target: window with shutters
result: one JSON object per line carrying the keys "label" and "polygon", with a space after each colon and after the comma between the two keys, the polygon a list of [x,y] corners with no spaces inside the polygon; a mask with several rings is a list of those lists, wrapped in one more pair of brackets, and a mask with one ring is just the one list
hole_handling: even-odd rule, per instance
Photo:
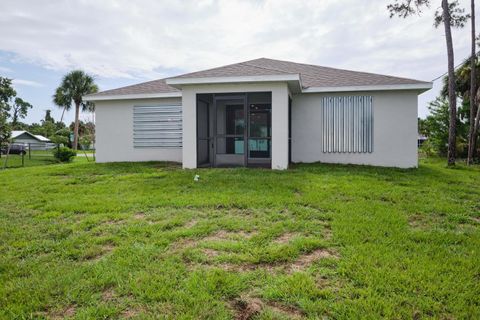
{"label": "window with shutters", "polygon": [[133,140],[134,148],[182,148],[182,110],[181,106],[175,105],[167,106],[134,106],[133,111]]}
{"label": "window with shutters", "polygon": [[373,152],[373,96],[332,96],[322,98],[322,141],[323,145],[322,150],[325,153],[369,153]]}

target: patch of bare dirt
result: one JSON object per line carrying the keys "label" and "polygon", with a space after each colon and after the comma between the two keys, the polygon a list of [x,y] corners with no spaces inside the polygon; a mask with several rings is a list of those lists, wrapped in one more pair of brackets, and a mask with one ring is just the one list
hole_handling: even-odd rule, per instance
{"label": "patch of bare dirt", "polygon": [[189,221],[183,226],[190,229],[191,228],[195,226],[198,222],[196,219],[193,219]]}
{"label": "patch of bare dirt", "polygon": [[415,310],[413,313],[412,319],[415,320],[420,320],[422,315],[420,311],[419,310]]}
{"label": "patch of bare dirt", "polygon": [[268,302],[267,304],[270,309],[277,313],[282,314],[286,316],[290,319],[301,319],[303,316],[303,312],[295,307],[291,306],[284,305],[277,302]]}
{"label": "patch of bare dirt", "polygon": [[120,318],[128,319],[132,318],[136,316],[140,313],[138,310],[132,309],[127,309],[123,311],[120,316],[122,317]]}
{"label": "patch of bare dirt", "polygon": [[249,232],[241,230],[239,231],[233,231],[219,230],[213,234],[202,239],[204,241],[211,241],[230,240],[234,240],[239,238],[244,239],[248,239],[252,237],[255,233],[253,232]]}
{"label": "patch of bare dirt", "polygon": [[76,311],[76,306],[74,305],[70,305],[61,311],[49,312],[46,314],[48,318],[55,320],[65,319],[66,318],[70,318],[74,316]]}
{"label": "patch of bare dirt", "polygon": [[96,261],[100,260],[106,255],[113,251],[115,248],[115,246],[114,245],[109,243],[110,244],[107,244],[103,245],[101,251],[97,254],[92,256],[86,257],[86,260],[92,261]]}
{"label": "patch of bare dirt", "polygon": [[328,225],[326,225],[323,230],[323,237],[327,240],[331,240],[333,236],[333,234],[330,226]]}
{"label": "patch of bare dirt", "polygon": [[297,236],[299,236],[299,233],[285,233],[275,239],[272,243],[277,244],[286,244],[290,242],[290,240]]}
{"label": "patch of bare dirt", "polygon": [[114,300],[115,296],[115,292],[114,292],[113,288],[107,288],[102,294],[102,301],[105,302],[110,302],[110,301]]}
{"label": "patch of bare dirt", "polygon": [[475,222],[480,224],[480,217],[471,217],[471,220]]}
{"label": "patch of bare dirt", "polygon": [[410,227],[415,228],[420,228],[425,227],[426,223],[427,225],[425,217],[420,215],[413,215],[408,218],[408,223]]}
{"label": "patch of bare dirt", "polygon": [[219,255],[220,254],[219,251],[213,249],[205,248],[203,249],[202,250],[203,254],[204,254],[209,258],[213,258]]}
{"label": "patch of bare dirt", "polygon": [[[301,256],[292,263],[287,262],[277,263],[263,263],[259,264],[245,263],[238,263],[240,264],[226,262],[222,263],[193,264],[189,267],[193,269],[200,267],[203,268],[219,268],[225,271],[242,273],[245,272],[250,272],[260,270],[271,272],[275,272],[280,270],[284,270],[290,273],[304,270],[317,260],[330,258],[339,259],[338,255],[332,251],[325,249],[319,249]],[[202,252],[209,258],[213,258],[219,255],[219,251],[211,249],[202,249]]]}
{"label": "patch of bare dirt", "polygon": [[[247,239],[251,237],[256,233],[251,232],[241,231],[236,232],[232,232],[221,230],[211,235],[199,239],[183,238],[175,242],[170,245],[170,250],[175,251],[183,250],[183,249],[195,247],[199,242],[216,241],[229,240],[234,240],[240,238]],[[197,221],[193,220],[188,223],[184,226],[189,227],[186,225]],[[209,255],[209,253],[206,254]]]}
{"label": "patch of bare dirt", "polygon": [[301,319],[303,316],[303,312],[300,310],[292,306],[288,306],[277,302],[265,302],[258,298],[244,297],[240,297],[240,298],[233,300],[230,304],[235,313],[234,316],[236,320],[249,320],[254,318],[260,314],[266,307],[278,314],[283,315],[291,319]]}
{"label": "patch of bare dirt", "polygon": [[110,225],[120,225],[126,222],[122,219],[118,220],[111,219],[111,220],[104,221],[103,224]]}
{"label": "patch of bare dirt", "polygon": [[330,258],[338,258],[338,255],[328,250],[324,249],[318,249],[311,252],[309,253],[301,256],[293,263],[289,265],[290,270],[293,271],[299,271],[303,270],[309,266],[314,262],[321,259]]}
{"label": "patch of bare dirt", "polygon": [[145,218],[145,213],[143,212],[136,212],[133,217],[138,220],[141,220]]}
{"label": "patch of bare dirt", "polygon": [[231,305],[234,310],[235,314],[235,320],[249,320],[260,314],[264,304],[260,299],[254,298],[240,298],[233,301]]}
{"label": "patch of bare dirt", "polygon": [[223,263],[219,264],[211,265],[213,267],[217,267],[222,269],[226,271],[237,272],[249,272],[259,270],[264,270],[272,272],[277,269],[282,267],[282,265],[268,264],[254,264],[244,263],[240,264],[228,263]]}
{"label": "patch of bare dirt", "polygon": [[114,245],[110,243],[108,244],[106,244],[102,246],[102,253],[104,254],[109,253],[115,249],[115,245]]}
{"label": "patch of bare dirt", "polygon": [[175,242],[170,245],[170,250],[174,251],[178,251],[183,249],[190,248],[194,247],[197,243],[199,241],[196,239],[186,238],[182,238],[182,239]]}
{"label": "patch of bare dirt", "polygon": [[303,193],[298,189],[294,189],[293,192],[293,194],[297,197],[301,197]]}
{"label": "patch of bare dirt", "polygon": [[317,276],[315,280],[316,284],[318,288],[324,288],[329,287],[333,289],[335,289],[336,288],[332,288],[332,284],[331,280],[324,276]]}
{"label": "patch of bare dirt", "polygon": [[134,214],[133,217],[135,220],[144,221],[146,221],[147,224],[152,225],[158,222],[159,221],[155,221],[147,220],[146,215],[144,212],[138,212]]}

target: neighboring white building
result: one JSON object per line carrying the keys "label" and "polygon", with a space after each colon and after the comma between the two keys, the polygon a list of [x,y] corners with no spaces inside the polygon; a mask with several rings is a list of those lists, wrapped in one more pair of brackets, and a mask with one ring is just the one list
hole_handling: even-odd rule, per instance
{"label": "neighboring white building", "polygon": [[13,143],[20,144],[24,144],[28,149],[28,147],[34,150],[44,150],[50,148],[54,146],[49,139],[43,136],[39,135],[35,135],[27,131],[17,131],[13,130],[11,134],[11,138]]}
{"label": "neighboring white building", "polygon": [[94,101],[96,105],[96,158],[98,162],[137,161],[174,161],[183,163],[184,168],[231,166],[267,166],[273,169],[287,169],[290,162],[318,162],[386,166],[408,168],[417,166],[417,96],[432,87],[432,83],[396,77],[261,58],[249,61],[139,84],[85,96],[85,101]]}

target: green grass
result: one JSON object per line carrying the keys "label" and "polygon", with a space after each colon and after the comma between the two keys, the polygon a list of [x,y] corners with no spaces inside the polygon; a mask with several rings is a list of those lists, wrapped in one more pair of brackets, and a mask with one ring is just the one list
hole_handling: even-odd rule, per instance
{"label": "green grass", "polygon": [[[31,152],[30,156],[28,153],[23,157],[23,164],[22,161],[22,156],[20,155],[12,154],[8,156],[6,169],[15,169],[25,167],[41,166],[53,164],[57,164],[60,162],[56,159],[55,159],[51,150],[36,150]],[[74,162],[88,162],[83,151],[78,151],[79,157],[74,158]],[[6,156],[2,155],[0,159],[0,170],[4,168]],[[87,153],[88,159],[89,160],[93,161],[93,153]]]}
{"label": "green grass", "polygon": [[[93,164],[84,159],[74,163],[0,171],[0,318],[49,318],[68,317],[80,319],[105,318],[230,319],[246,312],[256,319],[319,318],[347,319],[358,318],[471,318],[480,319],[480,168],[459,165],[454,169],[445,168],[443,160],[423,160],[419,169],[410,170],[317,164],[296,166],[293,170],[282,172],[259,169],[214,169],[182,170],[175,165],[160,163]],[[200,174],[200,182],[192,181],[195,174]]]}

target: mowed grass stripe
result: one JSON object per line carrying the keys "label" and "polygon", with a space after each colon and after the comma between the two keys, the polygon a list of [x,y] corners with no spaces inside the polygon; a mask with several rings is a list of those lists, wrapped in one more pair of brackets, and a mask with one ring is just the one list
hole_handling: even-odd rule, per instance
{"label": "mowed grass stripe", "polygon": [[[456,169],[446,169],[441,159],[422,160],[420,168],[411,170],[318,164],[296,165],[289,171],[281,172],[259,169],[212,169],[184,170],[171,163],[135,163],[97,164],[84,162],[7,170],[0,173],[0,318],[119,318],[224,319],[245,317],[254,319],[322,318],[480,318],[478,299],[480,292],[480,187],[480,168],[459,165]],[[192,181],[195,174],[200,174],[200,182]]]}

